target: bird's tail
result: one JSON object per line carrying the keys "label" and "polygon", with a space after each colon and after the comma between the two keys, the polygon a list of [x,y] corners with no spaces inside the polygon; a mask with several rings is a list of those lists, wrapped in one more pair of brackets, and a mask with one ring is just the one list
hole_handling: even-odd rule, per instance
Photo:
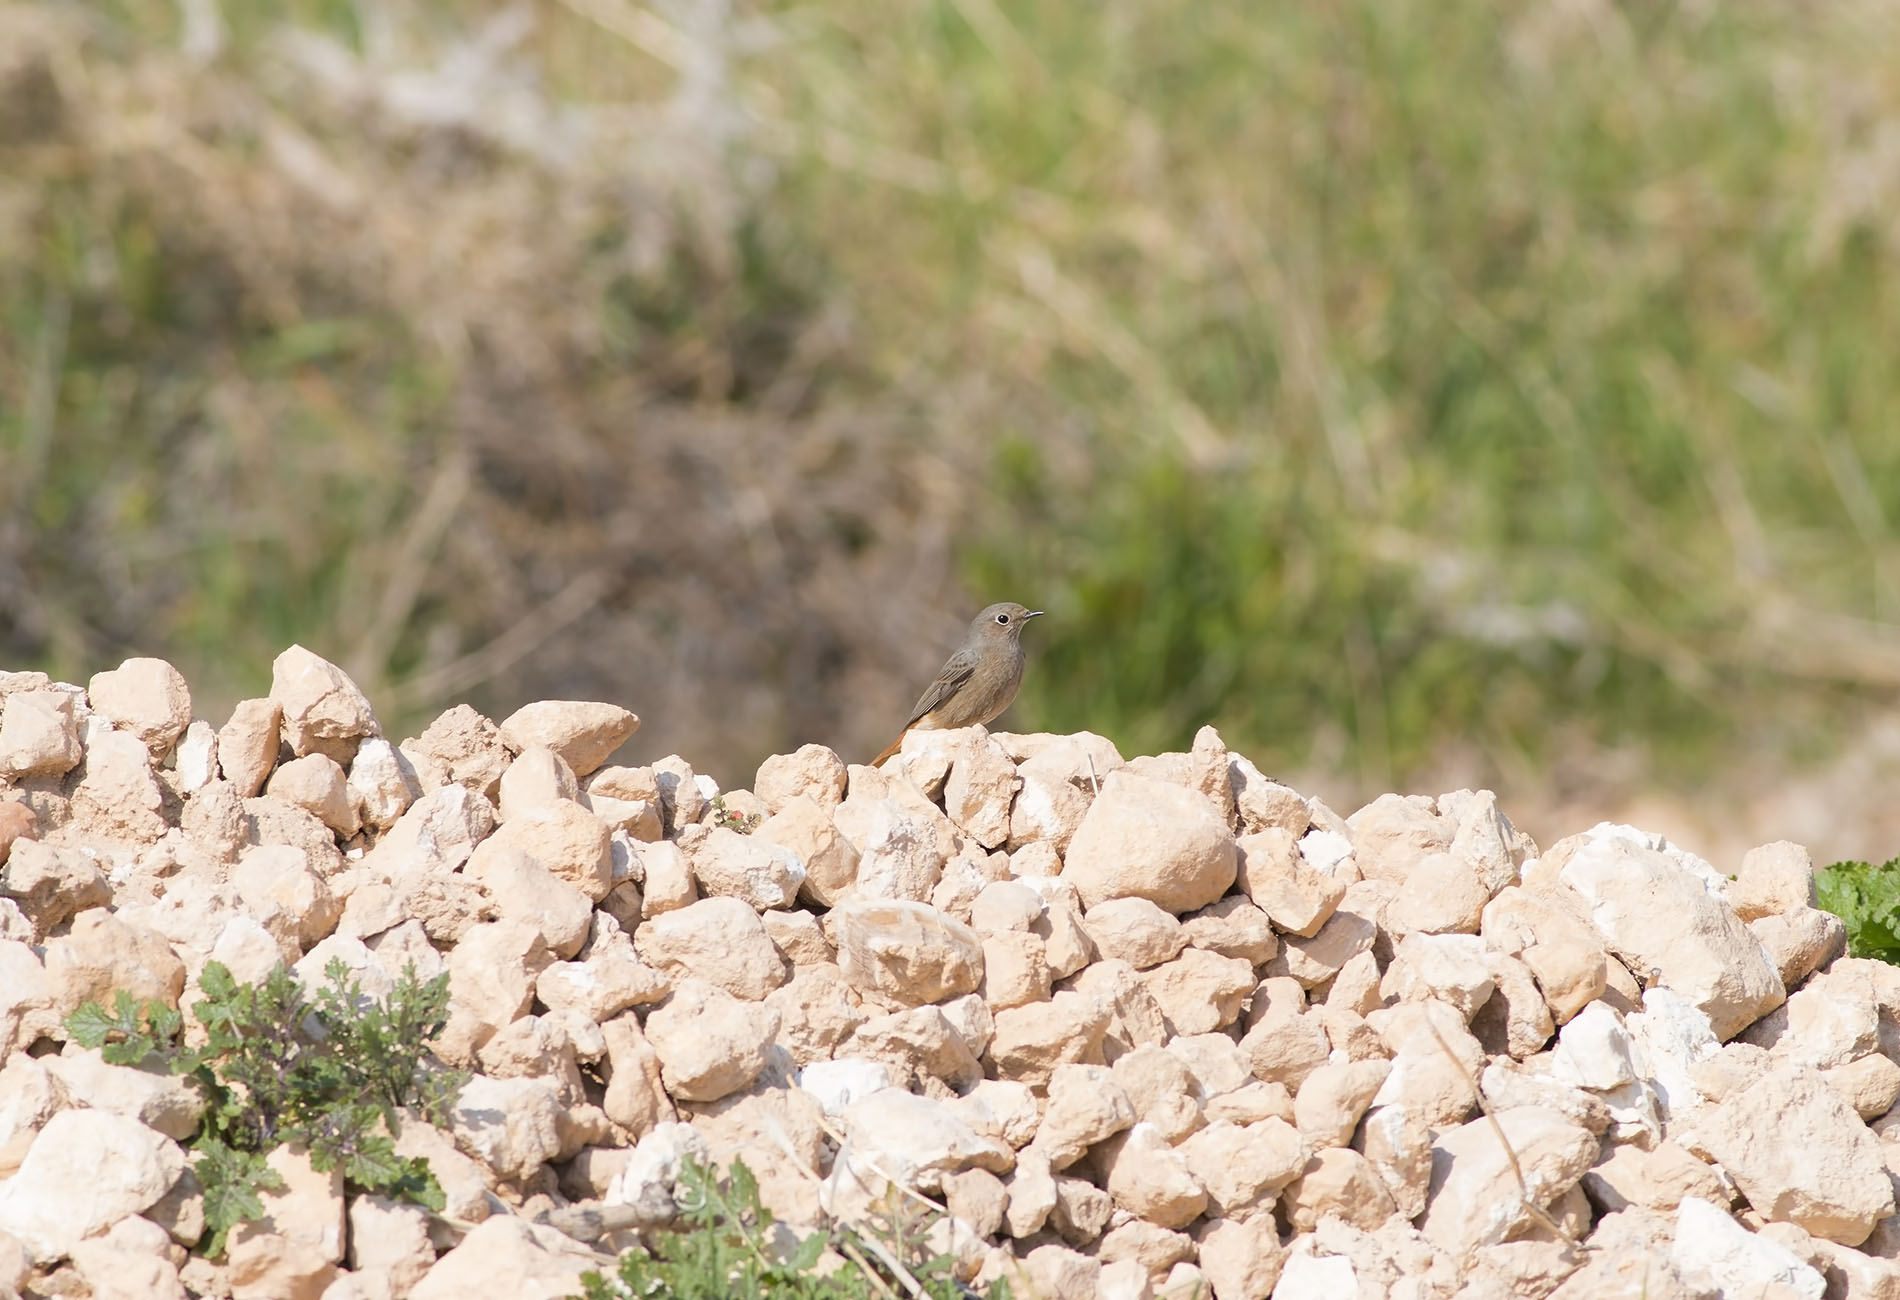
{"label": "bird's tail", "polygon": [[899,751],[905,737],[908,733],[908,729],[902,733],[875,758],[868,764],[873,767],[880,767]]}

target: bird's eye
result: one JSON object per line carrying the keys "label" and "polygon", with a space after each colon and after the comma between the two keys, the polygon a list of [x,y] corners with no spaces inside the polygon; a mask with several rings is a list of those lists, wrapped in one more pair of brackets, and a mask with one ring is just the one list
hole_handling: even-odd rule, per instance
{"label": "bird's eye", "polygon": [[1000,625],[1007,625],[1010,621],[1010,616],[1006,613],[999,613],[996,617],[995,621]]}

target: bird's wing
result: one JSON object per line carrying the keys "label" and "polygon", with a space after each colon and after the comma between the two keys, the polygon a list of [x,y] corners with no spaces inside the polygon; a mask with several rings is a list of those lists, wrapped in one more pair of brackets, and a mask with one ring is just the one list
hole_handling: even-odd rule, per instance
{"label": "bird's wing", "polygon": [[960,650],[947,661],[931,684],[920,697],[913,709],[905,729],[910,728],[953,696],[957,690],[972,677],[979,659],[975,653]]}

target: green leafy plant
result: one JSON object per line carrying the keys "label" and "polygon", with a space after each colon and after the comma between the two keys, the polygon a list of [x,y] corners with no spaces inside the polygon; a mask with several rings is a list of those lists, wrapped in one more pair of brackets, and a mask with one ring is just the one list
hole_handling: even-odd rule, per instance
{"label": "green leafy plant", "polygon": [[724,795],[718,795],[713,798],[711,805],[714,811],[714,824],[749,836],[762,822],[763,818],[757,813],[745,814],[727,806]]}
{"label": "green leafy plant", "polygon": [[1900,856],[1876,867],[1863,861],[1839,861],[1816,874],[1819,905],[1846,922],[1850,954],[1900,964]]}
{"label": "green leafy plant", "polygon": [[465,1075],[442,1067],[427,1050],[447,1019],[447,974],[423,982],[411,963],[382,1002],[364,995],[359,981],[339,959],[325,968],[326,982],[311,998],[293,973],[279,965],[261,983],[239,983],[222,963],[208,962],[199,981],[205,996],[191,1008],[207,1035],[203,1046],[188,1049],[178,1040],[183,1017],[155,1001],[141,1009],[125,991],[116,992],[112,1011],[88,1002],[67,1018],[72,1038],[116,1064],[157,1063],[196,1082],[208,1102],[198,1130],[190,1141],[196,1173],[205,1190],[208,1255],[219,1255],[230,1228],[264,1213],[260,1193],[282,1184],[265,1159],[278,1145],[302,1144],[319,1172],[341,1168],[348,1185],[441,1210],[446,1200],[424,1160],[397,1154],[392,1136],[406,1111],[440,1125]]}
{"label": "green leafy plant", "polygon": [[[951,1300],[976,1294],[955,1280],[950,1257],[931,1253],[924,1240],[930,1216],[895,1197],[869,1232],[840,1225],[804,1238],[789,1256],[782,1254],[771,1238],[772,1215],[761,1202],[757,1180],[742,1160],[734,1160],[727,1178],[689,1158],[681,1166],[678,1195],[684,1228],[659,1235],[651,1251],[637,1248],[625,1252],[612,1279],[594,1271],[584,1276],[585,1300],[725,1300],[738,1295],[769,1300],[868,1300],[902,1293]],[[816,1271],[828,1249],[845,1262],[821,1274]],[[1007,1282],[999,1281],[987,1292],[991,1300],[1011,1300]]]}

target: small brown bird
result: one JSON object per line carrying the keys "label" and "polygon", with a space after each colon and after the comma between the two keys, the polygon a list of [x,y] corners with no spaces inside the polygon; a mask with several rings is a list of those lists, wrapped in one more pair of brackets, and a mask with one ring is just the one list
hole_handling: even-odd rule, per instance
{"label": "small brown bird", "polygon": [[1022,679],[1025,657],[1019,638],[1024,623],[1044,613],[1006,602],[988,605],[973,620],[962,644],[949,658],[919,699],[898,738],[871,762],[878,767],[898,751],[905,737],[912,729],[949,729],[986,724],[1004,712],[1015,699]]}

